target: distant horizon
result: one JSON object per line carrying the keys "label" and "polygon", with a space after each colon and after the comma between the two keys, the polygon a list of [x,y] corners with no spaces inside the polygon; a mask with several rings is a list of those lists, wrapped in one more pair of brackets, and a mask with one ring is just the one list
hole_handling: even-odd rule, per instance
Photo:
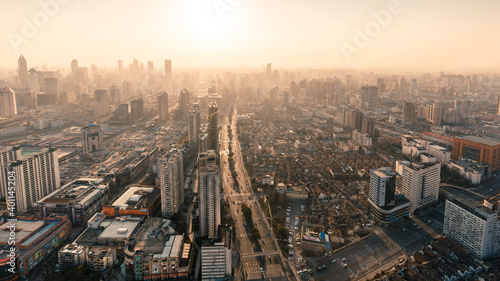
{"label": "distant horizon", "polygon": [[42,0],[38,2],[3,1],[5,13],[1,19],[0,61],[14,68],[20,53],[25,56],[30,67],[47,63],[52,66],[69,65],[74,57],[83,65],[95,64],[105,68],[115,67],[118,59],[123,59],[125,68],[135,55],[138,60],[159,62],[169,57],[176,66],[192,64],[201,67],[238,67],[243,64],[249,67],[258,67],[269,62],[278,67],[303,68],[409,69],[437,71],[457,70],[488,71],[500,69],[500,37],[495,36],[500,20],[496,13],[500,8],[500,2],[484,1],[475,2],[446,0],[441,2],[397,0],[380,0],[351,3],[315,0],[306,2],[294,0],[254,1],[200,0],[166,1],[152,0],[145,4],[128,4],[115,0],[105,1]]}

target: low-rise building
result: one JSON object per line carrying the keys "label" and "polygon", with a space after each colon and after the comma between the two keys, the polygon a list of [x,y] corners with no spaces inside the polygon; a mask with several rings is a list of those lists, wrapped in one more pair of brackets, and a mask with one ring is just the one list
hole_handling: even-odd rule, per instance
{"label": "low-rise building", "polygon": [[286,188],[286,195],[288,199],[293,200],[307,200],[308,198],[308,192],[307,187],[303,186],[295,185],[297,186],[290,186]]}
{"label": "low-rise building", "polygon": [[101,272],[106,269],[109,269],[117,260],[117,252],[116,248],[112,247],[106,247],[96,246],[89,249],[87,256],[87,268],[93,271]]}
{"label": "low-rise building", "polygon": [[313,236],[313,234],[306,235],[302,236],[302,240],[301,245],[302,249],[302,253],[310,253],[315,254],[320,253],[324,253],[330,250],[331,249],[330,245],[329,236],[323,232],[320,232],[317,236]]}
{"label": "low-rise building", "polygon": [[[72,229],[71,221],[65,216],[60,216],[52,215],[48,216],[44,219],[37,219],[32,215],[26,215],[24,216],[18,216],[16,222],[10,222],[0,226],[0,248],[10,249],[9,238],[11,234],[10,228],[11,224],[15,224],[15,243],[18,249],[16,252],[16,273],[25,278],[50,252],[62,245],[70,236]],[[0,251],[0,262],[9,258],[10,251]],[[3,276],[9,277],[10,272],[1,272]]]}
{"label": "low-rise building", "polygon": [[88,251],[88,247],[82,245],[72,244],[68,244],[58,251],[58,260],[61,265],[68,268],[81,265],[86,263],[86,258]]}
{"label": "low-rise building", "polygon": [[34,210],[37,218],[44,218],[51,214],[66,215],[75,224],[84,224],[97,212],[99,212],[107,200],[109,187],[107,183],[104,183],[102,179],[92,178],[79,178],[67,184],[34,203]]}
{"label": "low-rise building", "polygon": [[192,257],[191,243],[184,243],[183,235],[176,235],[174,230],[171,226],[171,221],[165,219],[154,217],[150,217],[142,226],[135,236],[127,240],[124,248],[125,264],[128,274],[138,280],[178,278],[186,277],[190,276],[190,272],[193,264]]}
{"label": "low-rise building", "polygon": [[103,206],[103,213],[105,213],[107,217],[128,216],[126,215],[150,217],[155,215],[159,212],[161,204],[161,193],[159,188],[155,186],[130,185],[120,194],[116,200],[109,205]]}

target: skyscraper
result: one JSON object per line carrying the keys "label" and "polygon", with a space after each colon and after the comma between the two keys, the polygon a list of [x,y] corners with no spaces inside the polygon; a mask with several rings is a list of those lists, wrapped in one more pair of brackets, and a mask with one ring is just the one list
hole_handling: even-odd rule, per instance
{"label": "skyscraper", "polygon": [[410,102],[403,101],[402,108],[402,118],[403,122],[410,122],[412,123],[414,121],[416,113],[416,106],[412,103],[408,103]]}
{"label": "skyscraper", "polygon": [[167,161],[162,164],[160,170],[161,194],[161,200],[162,216],[165,218],[170,218],[179,211],[179,209],[183,202],[184,198],[184,185],[183,162],[183,156],[182,152],[176,152],[169,156]]}
{"label": "skyscraper", "polygon": [[131,119],[133,120],[137,120],[143,117],[144,115],[144,102],[142,98],[138,98],[138,99],[131,101]]}
{"label": "skyscraper", "polygon": [[8,88],[1,88],[0,91],[0,117],[12,117],[16,115],[17,113],[17,109],[15,93],[12,89]]}
{"label": "skyscraper", "polygon": [[[23,157],[19,148],[15,148],[17,155],[15,162],[10,162],[8,166],[3,168],[13,172],[15,177],[16,187],[16,192],[14,198],[7,196],[7,201],[15,202],[17,215],[23,213],[32,207],[33,203],[39,200],[60,187],[58,155],[57,148],[47,148],[34,152],[30,151],[29,156]],[[8,182],[8,178],[2,178],[2,182]],[[6,170],[3,175],[8,174]]]}
{"label": "skyscraper", "polygon": [[96,89],[94,92],[94,98],[96,103],[102,105],[103,105],[106,107],[108,104],[108,99],[107,90],[105,89]]}
{"label": "skyscraper", "polygon": [[71,63],[71,67],[72,75],[74,76],[76,73],[78,69],[78,61],[75,59],[73,59]]}
{"label": "skyscraper", "polygon": [[23,88],[29,87],[28,74],[27,63],[23,55],[20,55],[19,59],[18,60],[18,72],[19,86]]}
{"label": "skyscraper", "polygon": [[218,117],[219,113],[218,110],[218,106],[216,102],[212,102],[209,106],[208,127],[209,125],[208,132],[209,142],[208,146],[208,150],[213,150],[217,152],[219,149],[219,145],[218,140],[219,142],[218,127]]}
{"label": "skyscraper", "polygon": [[59,99],[58,82],[57,78],[46,78],[44,79],[45,85],[45,95],[47,95],[50,103],[48,103],[53,105],[57,103]]}
{"label": "skyscraper", "polygon": [[221,224],[220,203],[221,181],[219,169],[216,163],[216,153],[212,150],[198,154],[198,185],[199,197],[200,219],[200,225],[201,237],[215,238],[217,234],[217,227]]}
{"label": "skyscraper", "polygon": [[427,121],[437,126],[440,126],[443,119],[444,114],[444,110],[443,106],[434,103],[434,104],[426,106],[426,117]]}
{"label": "skyscraper", "polygon": [[200,111],[199,104],[195,103],[192,107],[188,117],[188,128],[189,142],[193,145],[198,146],[198,142],[199,138],[201,124]]}
{"label": "skyscraper", "polygon": [[182,118],[186,118],[188,114],[190,99],[190,93],[186,89],[182,89],[184,90],[181,90],[179,100],[179,116]]}
{"label": "skyscraper", "polygon": [[91,153],[95,151],[101,150],[103,147],[103,133],[102,129],[100,125],[96,125],[92,122],[90,122],[88,126],[82,128],[81,132],[82,136],[82,147],[83,153]]}
{"label": "skyscraper", "polygon": [[364,105],[366,103],[369,108],[377,105],[378,103],[378,88],[375,86],[363,86],[365,87],[361,87],[361,97]]}
{"label": "skyscraper", "polygon": [[403,165],[403,172],[402,177],[403,181],[402,186],[402,192],[411,203],[410,213],[412,213],[417,209],[438,201],[441,165],[438,163],[430,163],[424,164],[412,163],[407,165]]}
{"label": "skyscraper", "polygon": [[109,98],[112,104],[117,104],[121,102],[121,98],[120,89],[114,84],[110,87],[109,92]]}
{"label": "skyscraper", "polygon": [[37,72],[34,68],[31,68],[29,71],[28,79],[29,83],[29,88],[30,86],[31,91],[34,95],[38,95],[40,93],[40,89],[39,80]]}
{"label": "skyscraper", "polygon": [[148,74],[151,74],[149,75],[153,74],[154,70],[153,61],[148,61]]}
{"label": "skyscraper", "polygon": [[166,92],[161,92],[157,95],[158,111],[159,119],[162,123],[163,122],[167,121],[169,116],[168,107],[168,93]]}
{"label": "skyscraper", "polygon": [[169,88],[173,87],[173,82],[172,65],[171,60],[165,60],[165,74],[166,84],[167,88]]}

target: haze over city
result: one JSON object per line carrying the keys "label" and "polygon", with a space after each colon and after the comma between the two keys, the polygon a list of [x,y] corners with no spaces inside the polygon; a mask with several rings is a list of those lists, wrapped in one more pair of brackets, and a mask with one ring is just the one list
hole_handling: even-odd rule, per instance
{"label": "haze over city", "polygon": [[[23,54],[35,65],[49,64],[59,66],[64,65],[73,58],[78,58],[82,64],[96,64],[102,67],[113,67],[118,59],[126,61],[136,58],[142,61],[154,61],[158,63],[166,56],[174,59],[174,65],[213,66],[261,66],[270,61],[280,67],[319,67],[412,68],[438,70],[457,69],[494,69],[500,62],[497,55],[500,50],[500,37],[496,36],[500,20],[496,13],[500,8],[500,3],[493,1],[358,1],[354,2],[313,0],[309,1],[288,0],[264,1],[189,0],[185,1],[150,1],[146,4],[127,1],[55,1],[57,8],[38,4],[52,1],[14,1],[2,0],[2,6],[0,52],[1,67],[14,67],[8,58]],[[363,33],[381,11],[388,11],[388,6],[394,6],[394,11],[386,21],[384,15],[380,15],[380,27],[370,27],[373,35],[368,37],[369,43],[347,60],[341,47],[342,43],[356,47],[354,40],[358,27]],[[26,20],[35,26],[36,31],[28,36],[22,35]],[[36,13],[46,11],[41,6],[48,8],[48,20]]]}

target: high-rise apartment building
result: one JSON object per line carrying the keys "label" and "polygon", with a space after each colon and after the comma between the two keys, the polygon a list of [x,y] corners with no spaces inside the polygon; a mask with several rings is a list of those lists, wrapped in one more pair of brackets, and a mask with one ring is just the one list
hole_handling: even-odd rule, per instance
{"label": "high-rise apartment building", "polygon": [[427,164],[412,163],[407,165],[403,165],[402,174],[402,192],[411,203],[410,213],[412,213],[417,209],[438,201],[441,165],[438,163],[425,163]]}
{"label": "high-rise apartment building", "polygon": [[143,117],[144,115],[144,102],[142,98],[137,98],[139,99],[132,100],[130,104],[131,106],[131,119],[133,120],[137,120]]}
{"label": "high-rise apartment building", "polygon": [[48,102],[53,105],[57,103],[59,99],[58,82],[57,78],[46,78],[44,79],[45,87],[45,95],[48,96]]}
{"label": "high-rise apartment building", "polygon": [[33,68],[32,67],[29,71],[28,79],[29,83],[29,86],[31,90],[32,94],[37,95],[40,93],[40,88],[38,75],[37,71]]}
{"label": "high-rise apartment building", "polygon": [[159,120],[159,121],[163,122],[167,121],[169,116],[168,107],[168,93],[166,92],[162,92],[157,95],[158,110]]}
{"label": "high-rise apartment building", "polygon": [[370,216],[379,223],[386,224],[396,221],[405,216],[408,216],[411,204],[404,196],[396,194],[396,174],[390,167],[386,167],[370,171],[370,182],[368,202],[370,206]]}
{"label": "high-rise apartment building", "polygon": [[363,86],[365,87],[361,87],[361,97],[364,105],[366,103],[369,108],[377,105],[378,103],[378,90],[377,86]]}
{"label": "high-rise apartment building", "polygon": [[190,93],[186,89],[182,89],[184,90],[181,90],[179,100],[179,116],[182,118],[186,118],[188,114],[189,109],[190,97]]}
{"label": "high-rise apartment building", "polygon": [[17,109],[15,92],[12,89],[8,88],[1,88],[0,91],[0,117],[12,117],[16,115],[17,113]]}
{"label": "high-rise apartment building", "polygon": [[416,106],[412,103],[404,101],[403,100],[402,111],[402,118],[403,122],[407,122],[411,123],[415,121],[414,120],[416,116]]}
{"label": "high-rise apartment building", "polygon": [[29,87],[28,74],[27,63],[23,55],[20,55],[20,56],[18,60],[18,70],[19,86],[23,88]]}
{"label": "high-rise apartment building", "polygon": [[213,149],[198,155],[198,187],[199,197],[200,219],[200,225],[201,237],[215,238],[217,234],[217,228],[221,222],[220,203],[221,181],[220,171],[216,163],[216,153]]}
{"label": "high-rise apartment building", "polygon": [[78,71],[78,61],[75,59],[74,58],[71,62],[71,69],[73,77],[75,74],[76,76],[76,72]]}
{"label": "high-rise apartment building", "polygon": [[219,144],[218,123],[218,114],[219,116],[218,106],[216,102],[212,102],[211,104],[210,102],[208,113],[209,113],[208,120],[208,135],[209,139],[208,150],[212,150],[217,151],[219,150]]}
{"label": "high-rise apartment building", "polygon": [[228,225],[219,225],[218,230],[218,234],[216,239],[207,239],[202,242],[201,253],[201,279],[209,281],[214,280],[224,280],[231,276],[232,267],[231,246],[232,227]]}
{"label": "high-rise apartment building", "polygon": [[189,113],[188,118],[188,130],[189,140],[190,144],[197,146],[198,144],[200,132],[201,123],[200,112],[199,104],[195,103],[192,107]]}
{"label": "high-rise apartment building", "polygon": [[82,149],[83,153],[91,153],[100,150],[104,147],[103,142],[103,131],[100,125],[97,125],[92,122],[90,122],[88,126],[83,127],[81,131],[82,137]]}
{"label": "high-rise apartment building", "polygon": [[443,234],[459,243],[465,248],[481,259],[496,257],[500,256],[500,218],[498,210],[498,203],[494,205],[485,200],[483,205],[476,206],[472,205],[469,199],[462,200],[456,199],[448,199],[446,202],[445,215],[443,229]]}
{"label": "high-rise apartment building", "polygon": [[437,126],[440,126],[442,122],[444,115],[444,110],[443,106],[437,104],[433,104],[431,105],[427,105],[426,108],[426,117],[427,121]]}
{"label": "high-rise apartment building", "polygon": [[60,187],[59,166],[57,148],[46,148],[39,151],[22,151],[18,148],[14,148],[16,155],[15,162],[4,163],[8,165],[2,167],[4,178],[0,179],[5,183],[9,181],[4,175],[14,176],[16,185],[15,196],[11,196],[4,190],[8,202],[13,201],[15,204],[17,214],[21,214],[32,208],[34,203]]}
{"label": "high-rise apartment building", "polygon": [[165,218],[170,218],[177,213],[184,200],[184,184],[183,161],[183,156],[182,152],[178,152],[171,154],[167,161],[162,164],[160,170],[161,194],[161,200],[162,216]]}

